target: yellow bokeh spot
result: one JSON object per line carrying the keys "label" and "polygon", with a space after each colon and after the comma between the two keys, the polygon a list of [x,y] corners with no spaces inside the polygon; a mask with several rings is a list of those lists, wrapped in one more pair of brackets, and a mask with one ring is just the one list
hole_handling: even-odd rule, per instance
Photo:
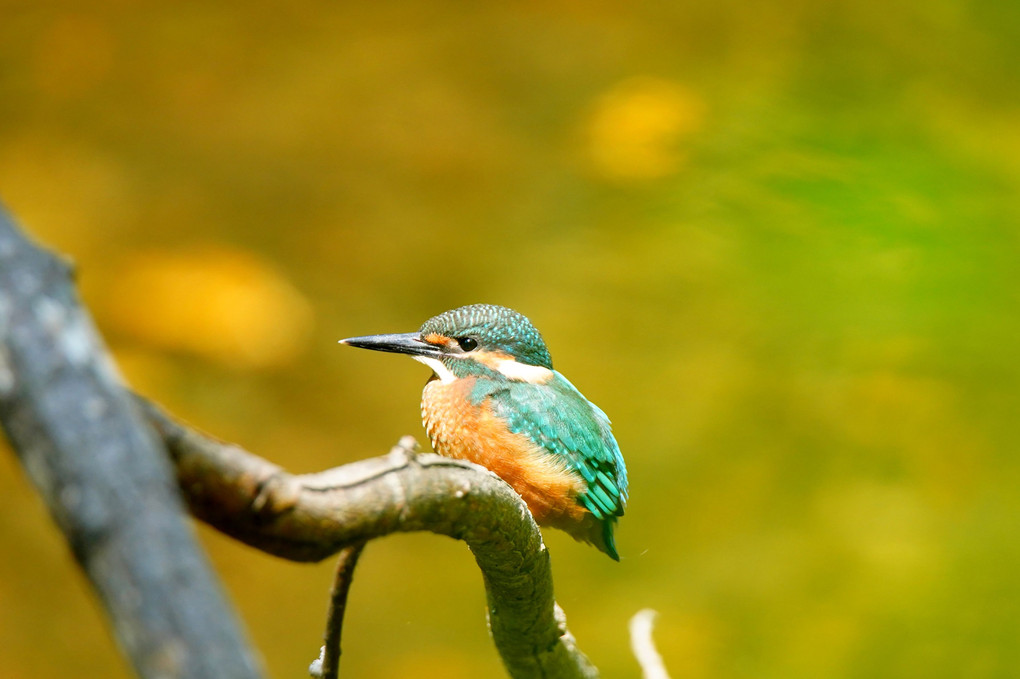
{"label": "yellow bokeh spot", "polygon": [[186,352],[240,368],[270,367],[287,363],[297,355],[304,345],[311,327],[312,315],[310,306],[301,294],[270,265],[251,254],[222,248],[181,253],[148,252],[131,255],[112,279],[117,282],[104,307],[104,320],[116,330],[134,339],[162,349]]}
{"label": "yellow bokeh spot", "polygon": [[622,81],[600,97],[586,127],[588,155],[594,169],[607,178],[621,180],[655,179],[676,171],[684,159],[680,142],[701,127],[704,115],[704,104],[696,94],[669,80],[650,77],[638,77]]}

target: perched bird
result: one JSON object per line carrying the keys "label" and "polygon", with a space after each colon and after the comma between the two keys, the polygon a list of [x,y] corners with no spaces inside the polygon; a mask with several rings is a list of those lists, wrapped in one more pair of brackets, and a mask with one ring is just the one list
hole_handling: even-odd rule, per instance
{"label": "perched bird", "polygon": [[481,464],[502,478],[523,498],[538,524],[562,529],[580,541],[588,542],[618,561],[613,532],[617,518],[624,514],[628,488],[625,464],[606,415],[552,367],[551,357],[539,332],[524,315],[504,307],[480,303],[451,310],[427,320],[417,332],[368,336],[341,340],[342,344],[379,351],[407,354],[431,368],[434,373],[424,387],[421,407],[423,423],[436,453]]}

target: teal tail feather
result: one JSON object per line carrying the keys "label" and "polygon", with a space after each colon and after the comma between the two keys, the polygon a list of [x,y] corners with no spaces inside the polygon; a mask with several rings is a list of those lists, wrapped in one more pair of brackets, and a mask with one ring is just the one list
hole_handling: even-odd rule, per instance
{"label": "teal tail feather", "polygon": [[549,524],[567,531],[575,539],[592,545],[616,561],[620,561],[620,557],[617,551],[614,538],[614,529],[617,517],[611,517],[600,520],[589,512],[580,523],[562,524]]}
{"label": "teal tail feather", "polygon": [[615,521],[607,520],[602,522],[602,545],[595,545],[615,561],[620,562],[620,557],[615,546],[614,533],[613,535]]}

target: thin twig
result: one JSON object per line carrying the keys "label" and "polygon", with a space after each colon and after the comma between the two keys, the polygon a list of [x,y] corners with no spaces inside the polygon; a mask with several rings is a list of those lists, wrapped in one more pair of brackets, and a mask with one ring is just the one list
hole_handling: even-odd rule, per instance
{"label": "thin twig", "polygon": [[652,637],[652,633],[657,612],[651,609],[643,609],[632,617],[629,624],[632,650],[642,669],[644,679],[669,679],[669,675],[661,657],[656,648]]}
{"label": "thin twig", "polygon": [[327,617],[324,641],[325,646],[322,658],[322,679],[337,679],[341,652],[341,637],[348,594],[353,578],[354,570],[366,543],[362,542],[342,549],[338,558]]}

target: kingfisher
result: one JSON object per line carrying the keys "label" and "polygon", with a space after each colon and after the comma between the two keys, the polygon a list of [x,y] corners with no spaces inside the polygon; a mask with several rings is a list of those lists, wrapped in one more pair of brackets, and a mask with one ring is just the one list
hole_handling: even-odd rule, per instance
{"label": "kingfisher", "polygon": [[341,344],[372,350],[410,355],[433,370],[423,390],[421,409],[423,423],[434,450],[441,455],[470,461],[485,467],[507,482],[523,498],[537,524],[564,530],[579,541],[589,543],[619,562],[613,531],[618,518],[623,516],[629,490],[625,463],[605,412],[585,398],[554,366],[542,335],[524,315],[503,306],[475,304],[444,312],[427,320],[417,332],[366,336],[340,340]]}

